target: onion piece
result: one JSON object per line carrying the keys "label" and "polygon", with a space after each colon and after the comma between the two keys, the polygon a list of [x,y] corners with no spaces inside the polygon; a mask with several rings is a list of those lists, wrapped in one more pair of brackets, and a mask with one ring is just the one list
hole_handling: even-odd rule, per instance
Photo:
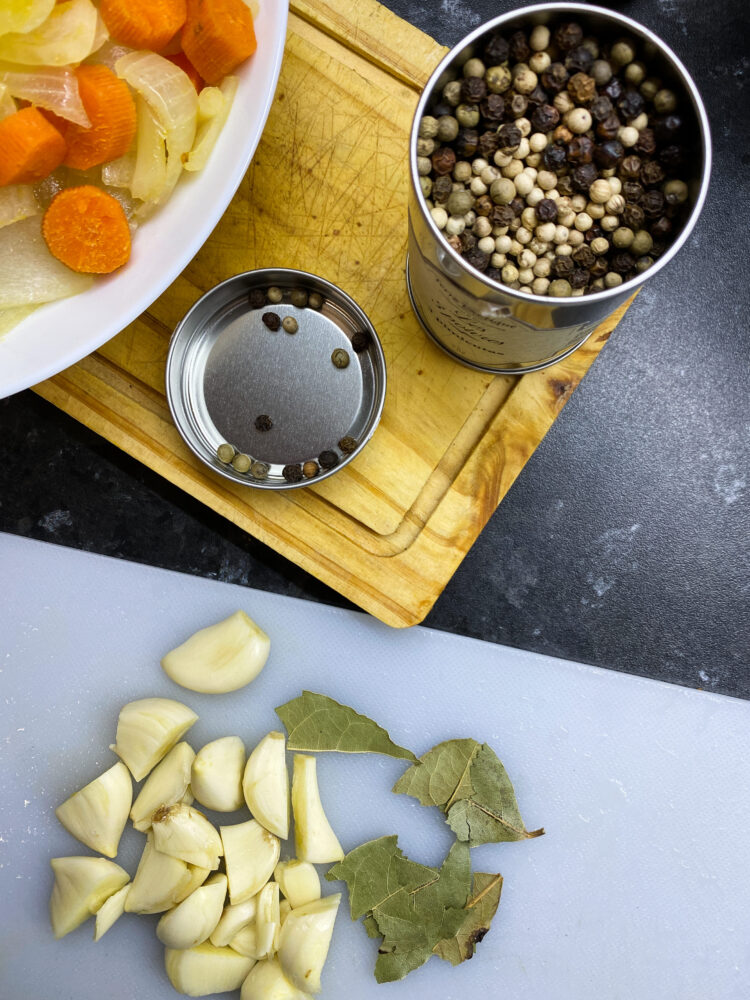
{"label": "onion piece", "polygon": [[199,125],[193,147],[184,163],[185,170],[191,172],[202,170],[206,164],[226,121],[238,88],[238,77],[230,76],[224,79],[219,88],[205,88],[199,97],[199,106],[204,94],[208,91],[214,91],[218,89],[223,98],[222,104],[216,113]]}
{"label": "onion piece", "polygon": [[0,62],[0,83],[4,84],[12,97],[28,101],[32,104],[46,109],[85,128],[89,128],[91,124],[80,97],[77,79],[72,70],[66,67],[44,67],[39,69]]}
{"label": "onion piece", "polygon": [[166,155],[166,131],[157,117],[153,109],[141,95],[136,96],[137,117],[137,136],[136,157],[133,174],[130,185],[131,192],[134,197],[144,201],[157,201],[165,187],[167,166]]}
{"label": "onion piece", "polygon": [[[165,182],[157,198],[151,197],[143,199],[164,201],[171,193],[178,180],[183,168],[183,158],[188,154],[194,143],[197,124],[198,96],[187,74],[168,60],[152,52],[136,52],[119,59],[115,65],[115,72],[129,84],[150,107],[166,134],[166,145],[167,157]],[[133,193],[135,197],[144,198],[134,187]],[[141,141],[139,133],[138,146]]]}
{"label": "onion piece", "polygon": [[135,147],[122,156],[103,165],[102,170],[102,180],[105,186],[117,188],[131,188],[136,164],[136,154]]}
{"label": "onion piece", "polygon": [[113,71],[116,63],[119,59],[134,52],[132,48],[120,44],[109,38],[96,50],[84,62],[105,66]]}
{"label": "onion piece", "polygon": [[56,0],[3,0],[0,10],[0,35],[12,32],[29,32],[36,28],[48,18],[55,5]]}
{"label": "onion piece", "polygon": [[27,306],[18,306],[5,309],[0,309],[0,341],[9,332],[12,330],[39,307],[35,305],[29,305]]}
{"label": "onion piece", "polygon": [[88,58],[99,52],[103,45],[111,38],[107,27],[99,11],[97,9],[97,20],[96,29],[90,52]]}
{"label": "onion piece", "polygon": [[40,213],[41,209],[31,185],[10,185],[0,188],[0,228],[7,226]]}
{"label": "onion piece", "polygon": [[28,65],[59,66],[79,63],[90,54],[96,37],[98,13],[91,0],[69,0],[56,5],[46,20],[34,30],[23,33],[10,33],[0,37],[0,60]]}
{"label": "onion piece", "polygon": [[0,309],[48,302],[86,291],[94,282],[90,275],[77,274],[51,255],[41,234],[41,217],[35,216],[0,229]]}
{"label": "onion piece", "polygon": [[6,85],[0,82],[0,120],[5,118],[14,113],[17,109],[15,102],[10,94]]}

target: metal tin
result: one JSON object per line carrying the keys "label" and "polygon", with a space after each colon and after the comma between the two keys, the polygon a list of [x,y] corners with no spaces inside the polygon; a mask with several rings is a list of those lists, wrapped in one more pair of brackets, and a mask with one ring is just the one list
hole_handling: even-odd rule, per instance
{"label": "metal tin", "polygon": [[[313,485],[327,478],[356,457],[373,434],[382,413],[386,384],[385,356],[375,330],[360,307],[339,288],[324,279],[302,271],[272,268],[238,274],[213,288],[195,304],[173,332],[166,367],[167,398],[175,424],[190,450],[215,472],[235,482],[260,489],[281,490]],[[322,452],[335,452],[336,464],[298,482],[288,481],[282,473],[283,468],[318,460]],[[268,468],[243,473],[218,458],[217,449],[224,442]],[[297,333],[269,329],[262,318],[265,313],[297,319]],[[253,308],[250,294],[273,287],[281,288],[283,301]],[[321,309],[292,304],[291,293],[301,291],[322,296]],[[345,351],[350,361],[346,367],[336,367],[331,356],[337,350]],[[269,416],[273,425],[268,431],[256,428],[256,417]],[[342,449],[338,442],[347,437],[355,441]]]}
{"label": "metal tin", "polygon": [[[474,30],[445,56],[429,79],[415,112],[410,145],[409,248],[407,260],[407,285],[415,313],[427,334],[444,350],[465,365],[485,372],[515,374],[542,369],[564,358],[582,344],[593,330],[641,285],[655,275],[672,259],[688,238],[700,214],[707,193],[711,164],[710,132],[704,106],[693,81],[677,56],[652,32],[626,16],[605,9],[577,3],[552,3],[526,7],[497,17]],[[419,122],[456,68],[477,52],[486,36],[500,28],[509,32],[556,20],[562,15],[575,17],[587,33],[603,39],[632,35],[640,41],[651,72],[677,93],[682,116],[687,119],[685,132],[694,136],[693,174],[687,180],[692,208],[683,228],[669,248],[647,271],[615,288],[583,296],[558,299],[521,292],[487,278],[472,267],[451,247],[431,218],[418,184],[417,145]]]}

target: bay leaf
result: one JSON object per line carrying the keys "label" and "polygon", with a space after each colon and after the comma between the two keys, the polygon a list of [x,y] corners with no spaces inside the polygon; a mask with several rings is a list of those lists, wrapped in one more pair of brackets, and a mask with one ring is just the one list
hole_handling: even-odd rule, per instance
{"label": "bay leaf", "polygon": [[456,965],[473,957],[477,945],[484,937],[489,930],[500,901],[503,880],[500,874],[474,873],[471,895],[464,909],[464,917],[461,924],[452,936],[445,936],[435,945],[433,952],[443,959]]}
{"label": "bay leaf", "polygon": [[413,761],[418,760],[413,752],[394,743],[386,730],[369,718],[325,695],[303,690],[302,695],[277,708],[277,712],[288,732],[287,746],[289,750],[314,752],[335,751],[349,753],[376,753]]}
{"label": "bay leaf", "polygon": [[474,739],[456,739],[440,743],[420,758],[419,763],[409,768],[393,787],[393,791],[398,794],[406,794],[416,798],[425,806],[436,806],[442,809],[457,799],[467,797],[473,792],[470,776],[473,761],[482,746]]}

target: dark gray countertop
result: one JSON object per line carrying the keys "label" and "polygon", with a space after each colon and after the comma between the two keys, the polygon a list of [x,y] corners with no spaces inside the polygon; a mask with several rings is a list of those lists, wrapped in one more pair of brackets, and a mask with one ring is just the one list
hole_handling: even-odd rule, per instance
{"label": "dark gray countertop", "polygon": [[[611,5],[658,32],[687,64],[704,98],[713,132],[715,167],[707,205],[695,231],[676,260],[650,281],[468,555],[424,624],[432,627],[750,699],[750,295],[745,264],[750,216],[748,86],[750,39],[746,0],[638,0]],[[338,595],[27,391],[0,402],[0,530],[328,603],[346,604]],[[389,0],[386,5],[445,44],[453,44],[478,23],[519,4],[486,0]]]}

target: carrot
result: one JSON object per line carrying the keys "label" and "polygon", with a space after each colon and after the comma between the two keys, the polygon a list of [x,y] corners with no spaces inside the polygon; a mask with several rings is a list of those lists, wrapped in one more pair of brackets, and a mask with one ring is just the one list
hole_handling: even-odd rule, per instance
{"label": "carrot", "polygon": [[197,92],[200,93],[204,86],[204,82],[200,75],[183,51],[175,54],[164,57],[181,69],[187,74],[194,86]]}
{"label": "carrot", "polygon": [[206,83],[213,85],[218,83],[256,50],[256,41],[251,13],[243,0],[187,0],[187,17],[182,34],[182,44],[184,52]]}
{"label": "carrot", "polygon": [[100,13],[110,34],[115,41],[136,49],[150,49],[157,52],[166,46],[183,25],[186,17],[186,0],[101,0],[99,7]]}
{"label": "carrot", "polygon": [[61,129],[68,148],[63,164],[77,169],[86,170],[124,155],[130,147],[136,132],[136,107],[127,84],[106,67],[101,65],[82,65],[74,69],[81,99],[91,124],[89,129],[68,121]]}
{"label": "carrot", "polygon": [[78,273],[108,274],[125,264],[130,257],[131,241],[129,225],[121,204],[108,193],[92,185],[63,189],[51,202],[42,219],[42,232],[50,252],[60,261]]}
{"label": "carrot", "polygon": [[59,131],[35,107],[26,107],[0,120],[0,186],[30,183],[44,179],[62,163],[66,150],[65,142]]}

